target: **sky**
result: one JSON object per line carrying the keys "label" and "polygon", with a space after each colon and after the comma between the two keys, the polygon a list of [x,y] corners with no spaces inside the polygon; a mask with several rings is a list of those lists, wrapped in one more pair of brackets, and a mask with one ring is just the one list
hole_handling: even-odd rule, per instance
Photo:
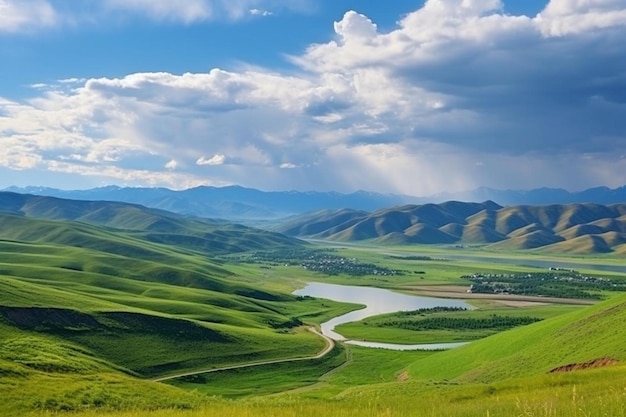
{"label": "sky", "polygon": [[0,189],[11,185],[80,189],[111,185],[184,189],[202,185],[238,185],[266,190],[369,191],[421,196],[486,187],[505,189],[557,187],[575,191],[597,186],[619,187],[626,184],[626,0],[393,0],[0,0]]}

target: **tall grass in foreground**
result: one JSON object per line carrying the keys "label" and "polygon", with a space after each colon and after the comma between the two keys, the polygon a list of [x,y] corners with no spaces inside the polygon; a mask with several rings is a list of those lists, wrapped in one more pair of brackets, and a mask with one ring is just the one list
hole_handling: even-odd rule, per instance
{"label": "tall grass in foreground", "polygon": [[214,398],[197,410],[181,410],[106,412],[91,411],[68,414],[38,413],[31,416],[62,417],[322,417],[328,416],[339,417],[495,417],[499,416],[532,417],[626,417],[626,374],[622,365],[614,368],[579,372],[566,375],[546,375],[493,385],[478,384],[472,385],[427,385],[415,382],[383,384],[376,386],[370,386],[362,390],[357,387],[339,398],[322,400],[305,399],[297,396],[286,396],[261,399],[230,401]]}
{"label": "tall grass in foreground", "polygon": [[[488,417],[505,416],[528,417],[625,417],[626,413],[623,396],[619,398],[597,402],[586,402],[570,399],[569,403],[558,400],[552,400],[542,403],[518,401],[486,405],[474,403],[470,404],[451,404],[443,405],[429,401],[412,403],[408,401],[403,407],[395,406],[370,404],[356,405],[324,403],[293,406],[285,406],[275,405],[271,406],[219,405],[199,411],[175,411],[128,412],[105,414],[95,412],[80,414],[81,417],[243,417],[323,417],[327,416],[340,417]],[[57,414],[44,414],[50,417],[57,417]]]}

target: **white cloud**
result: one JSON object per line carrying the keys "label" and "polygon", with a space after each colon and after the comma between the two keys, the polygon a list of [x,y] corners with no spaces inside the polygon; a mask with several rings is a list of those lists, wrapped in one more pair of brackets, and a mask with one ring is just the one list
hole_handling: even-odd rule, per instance
{"label": "white cloud", "polygon": [[11,33],[39,29],[57,24],[59,17],[50,3],[44,0],[0,0],[0,33],[5,32]]}
{"label": "white cloud", "polygon": [[623,0],[552,0],[539,15],[536,20],[546,36],[561,36],[580,33],[589,32],[594,30],[626,25],[626,8]]}
{"label": "white cloud", "polygon": [[266,10],[259,9],[255,8],[249,10],[249,13],[254,16],[260,16],[265,17],[274,15],[273,14],[273,12]]}
{"label": "white cloud", "polygon": [[73,85],[80,84],[84,84],[87,80],[84,78],[77,78],[75,77],[73,78],[64,79],[57,81],[61,84],[75,84]]}
{"label": "white cloud", "polygon": [[377,35],[377,26],[366,16],[353,11],[348,11],[342,20],[334,23],[334,30],[340,37],[344,43],[356,41],[365,42],[376,37]]}
{"label": "white cloud", "polygon": [[225,163],[226,159],[225,155],[220,154],[216,154],[210,158],[200,157],[196,162],[197,165],[206,165],[215,166],[222,165]]}
{"label": "white cloud", "polygon": [[274,14],[273,10],[285,10],[297,13],[307,13],[315,8],[315,0],[294,0],[287,2],[276,0],[186,0],[182,1],[162,0],[93,0],[89,1],[67,0],[0,0],[0,34],[42,30],[50,27],[62,25],[78,26],[97,23],[106,24],[112,21],[128,21],[130,17],[137,17],[159,22],[190,24],[219,20],[235,21],[256,16],[270,16]]}
{"label": "white cloud", "polygon": [[2,143],[4,149],[0,150],[0,165],[11,169],[19,171],[36,168],[41,163],[43,159],[42,157],[32,145],[15,139],[10,140],[3,140]]}
{"label": "white cloud", "polygon": [[131,185],[154,186],[164,186],[174,189],[185,189],[204,185],[219,186],[230,185],[227,182],[213,181],[209,179],[186,174],[180,174],[168,172],[157,172],[149,170],[129,169],[123,169],[119,167],[111,165],[94,166],[78,164],[61,161],[48,161],[45,168],[52,173],[59,173],[77,175],[89,177],[96,177],[104,180],[104,184],[112,182]]}
{"label": "white cloud", "polygon": [[208,20],[214,16],[214,9],[210,1],[202,0],[187,0],[183,1],[159,0],[104,0],[105,8],[114,11],[126,11],[145,15],[153,19],[161,21],[181,21],[185,23]]}
{"label": "white cloud", "polygon": [[[259,68],[230,71],[215,68],[207,73],[137,73],[118,78],[77,79],[47,86],[32,100],[19,103],[0,99],[0,165],[13,169],[48,167],[57,171],[156,184],[238,183],[263,188],[336,189],[340,190],[367,189],[418,194],[470,188],[479,185],[514,187],[540,185],[585,187],[598,184],[621,185],[626,182],[625,159],[615,160],[613,155],[623,155],[626,148],[626,65],[624,61],[626,25],[618,18],[625,8],[622,2],[602,0],[567,1],[555,0],[536,18],[503,15],[500,1],[429,0],[424,7],[404,17],[394,30],[383,34],[369,17],[350,11],[335,25],[336,39],[312,46],[291,61],[300,66],[287,74]],[[277,7],[277,3],[241,1],[243,14],[252,8]],[[136,7],[154,7],[145,2],[134,2]]]}

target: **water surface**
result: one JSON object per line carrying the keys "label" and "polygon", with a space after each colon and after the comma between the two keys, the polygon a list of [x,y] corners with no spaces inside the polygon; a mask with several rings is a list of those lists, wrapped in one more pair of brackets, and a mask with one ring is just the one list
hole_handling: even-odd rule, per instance
{"label": "water surface", "polygon": [[348,343],[363,346],[400,350],[435,349],[441,349],[455,347],[460,344],[457,343],[408,345],[353,341],[347,341],[345,337],[333,330],[338,325],[361,320],[368,317],[401,311],[411,311],[424,308],[443,307],[458,307],[472,309],[470,305],[461,300],[416,296],[403,294],[380,288],[341,285],[312,282],[302,289],[295,291],[295,295],[323,298],[343,302],[362,304],[365,308],[339,316],[321,324],[321,329],[323,334],[337,341],[344,341]]}

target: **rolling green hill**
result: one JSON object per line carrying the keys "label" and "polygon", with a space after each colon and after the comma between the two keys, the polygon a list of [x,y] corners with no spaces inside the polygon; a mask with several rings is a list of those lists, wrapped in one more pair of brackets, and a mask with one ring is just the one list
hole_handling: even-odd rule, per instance
{"label": "rolling green hill", "polygon": [[[450,351],[402,355],[358,348],[350,365],[328,374],[326,382],[318,384],[319,394],[314,391],[291,392],[286,395],[239,401],[204,397],[172,387],[138,380],[121,372],[118,366],[81,345],[59,339],[58,333],[39,334],[17,329],[0,320],[0,337],[11,340],[0,349],[0,394],[8,400],[0,408],[8,416],[24,414],[24,410],[42,410],[79,411],[78,416],[137,416],[192,417],[225,415],[233,417],[274,415],[278,417],[327,415],[356,416],[453,416],[476,417],[490,415],[567,416],[624,416],[624,396],[626,348],[623,342],[623,332],[626,321],[626,295],[622,294],[600,304],[498,334]],[[131,324],[133,317],[95,315],[96,321],[83,315],[58,311],[50,314],[65,331],[77,332],[80,327],[108,326],[113,327]],[[284,376],[262,368],[258,373],[234,372],[211,380],[213,384],[246,384],[241,380],[248,378],[262,384],[265,378],[279,379]],[[284,367],[281,371],[288,375],[298,372],[298,368]],[[103,414],[100,407],[113,412]]]}
{"label": "rolling green hill", "polygon": [[[128,203],[68,200],[51,197],[45,197],[4,192],[0,192],[0,213],[14,215],[9,222],[5,220],[2,224],[16,223],[10,232],[18,239],[29,239],[28,233],[58,235],[55,239],[64,239],[66,244],[72,244],[72,239],[80,244],[77,230],[66,237],[57,222],[45,226],[45,231],[17,231],[17,216],[42,220],[70,221],[121,230],[127,235],[131,235],[147,241],[186,248],[214,255],[259,249],[264,247],[278,245],[290,246],[303,244],[295,239],[279,234],[217,220],[197,219],[188,218],[181,215]],[[93,234],[91,229],[82,235]],[[41,239],[35,235],[33,239]],[[75,230],[80,226],[74,225]]]}
{"label": "rolling green hill", "polygon": [[142,380],[130,375],[118,366],[99,357],[87,349],[58,337],[19,330],[0,320],[0,394],[3,400],[0,409],[3,416],[23,416],[33,411],[62,412],[76,411],[105,408],[110,410],[121,409],[189,408],[201,403],[203,399],[198,395],[165,385]]}
{"label": "rolling green hill", "polygon": [[[0,214],[0,397],[15,400],[0,407],[0,414],[6,415],[11,408],[58,410],[75,410],[93,406],[132,408],[131,403],[141,407],[188,406],[199,398],[180,390],[137,380],[181,371],[280,358],[300,357],[317,353],[326,343],[300,326],[300,317],[316,320],[345,311],[347,306],[327,301],[303,299],[270,289],[248,277],[245,269],[227,267],[213,255],[258,248],[273,249],[298,246],[299,242],[281,235],[242,226],[188,219],[132,206],[103,203],[87,203],[18,196],[1,200],[4,213]],[[223,245],[208,244],[209,237]]]}
{"label": "rolling green hill", "polygon": [[[416,416],[415,403],[430,408],[417,415],[477,417],[487,415],[485,404],[496,404],[502,411],[496,415],[562,415],[516,412],[515,399],[523,403],[552,397],[557,389],[561,396],[571,396],[571,386],[614,388],[618,395],[600,397],[606,406],[597,413],[563,415],[616,415],[624,387],[601,375],[624,379],[619,363],[626,360],[623,333],[626,316],[626,296],[620,295],[595,306],[492,336],[453,351],[429,353],[366,352],[337,347],[329,361],[261,367],[257,370],[233,371],[223,377],[188,378],[176,386],[194,387],[207,380],[225,392],[245,386],[248,393],[283,383],[289,388],[320,382],[307,391],[245,401],[225,400],[147,380],[154,377],[249,362],[307,356],[318,353],[326,343],[300,325],[302,320],[318,323],[351,309],[347,306],[325,300],[292,296],[268,277],[272,274],[285,274],[284,281],[298,279],[281,263],[270,266],[229,265],[215,255],[235,250],[292,248],[299,241],[241,226],[184,218],[122,205],[85,208],[78,203],[60,200],[51,205],[21,197],[6,201],[0,219],[0,399],[1,416],[37,415],[116,416],[322,416]],[[502,243],[534,234],[540,237],[558,228],[572,236],[556,245],[574,242],[586,251],[585,228],[571,225],[575,218],[590,219],[595,210],[529,210],[501,215],[491,204],[464,206],[462,202],[415,210],[408,206],[390,216],[383,210],[362,229],[347,227],[354,234],[370,230],[388,232],[378,239],[427,240],[442,234],[466,241],[492,238],[523,219],[533,222],[514,231]],[[621,224],[623,213],[612,221],[603,219],[590,222],[603,241],[618,253],[626,247],[620,231],[604,229]],[[549,372],[557,368],[575,369],[590,363],[609,365],[605,374],[582,375],[564,379]],[[341,225],[351,223],[357,218],[344,211]],[[211,237],[225,245],[202,246]],[[324,226],[332,224],[332,214],[327,213]],[[389,232],[395,227],[406,227],[402,232]],[[337,369],[345,354],[349,361]],[[314,276],[298,268],[302,276]],[[582,409],[577,402],[571,409]]]}
{"label": "rolling green hill", "polygon": [[452,201],[440,204],[410,205],[394,207],[369,213],[348,210],[318,212],[292,218],[274,230],[293,236],[343,241],[374,240],[379,243],[390,244],[459,244],[486,245],[495,250],[515,250],[546,249],[550,251],[578,254],[617,252],[626,241],[626,203],[607,206],[595,204],[576,204],[541,206],[517,206],[501,207],[490,201],[483,203],[465,203]]}
{"label": "rolling green hill", "polygon": [[566,365],[590,363],[594,361],[609,358],[616,362],[626,361],[626,346],[623,338],[626,320],[626,295],[622,294],[597,305],[536,323],[500,333],[459,348],[440,353],[411,366],[410,374],[416,378],[451,379],[466,382],[492,382],[518,377],[524,377],[546,374],[555,369]]}
{"label": "rolling green hill", "polygon": [[[303,314],[320,309],[319,301],[300,300],[285,294],[261,289],[256,285],[244,282],[233,273],[199,255],[182,253],[178,249],[142,242],[135,238],[117,241],[114,233],[86,225],[78,226],[94,233],[101,232],[94,238],[99,245],[81,247],[55,242],[57,233],[46,233],[31,243],[0,240],[0,315],[6,323],[26,331],[56,335],[109,357],[114,363],[142,374],[150,374],[167,369],[187,369],[209,359],[215,363],[235,363],[249,357],[270,357],[296,354],[299,350],[314,351],[322,342],[305,333],[291,334],[282,330],[289,330],[293,315]],[[123,352],[116,356],[111,345],[126,342],[135,347],[147,343],[163,343],[155,358],[133,365],[129,363],[130,355]],[[214,338],[199,338],[205,342],[191,344],[188,349],[194,356],[187,358],[179,356],[184,344],[177,332],[171,333],[164,330],[178,327],[186,334],[193,334],[198,325]],[[66,235],[74,229],[71,223],[42,221],[67,226]],[[37,231],[41,221],[27,219]],[[110,252],[108,248],[118,246],[129,250]],[[165,355],[168,350],[175,361]],[[208,343],[211,349],[200,349]],[[131,320],[133,325],[123,324]]]}

